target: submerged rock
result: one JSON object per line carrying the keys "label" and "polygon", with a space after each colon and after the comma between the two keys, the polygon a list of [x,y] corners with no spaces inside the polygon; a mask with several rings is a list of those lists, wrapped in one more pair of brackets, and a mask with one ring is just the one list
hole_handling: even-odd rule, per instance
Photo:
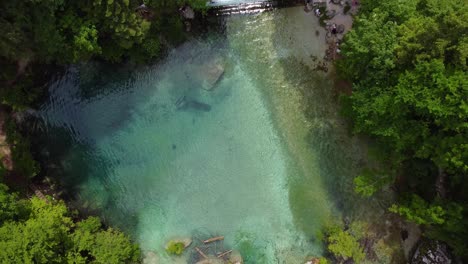
{"label": "submerged rock", "polygon": [[180,240],[178,241],[183,243],[185,248],[189,247],[191,245],[192,241],[192,239],[190,238],[180,238],[182,239],[178,239]]}
{"label": "submerged rock", "polygon": [[224,264],[224,261],[220,259],[213,256],[209,256],[209,258],[201,260],[201,261],[196,262],[196,264]]}
{"label": "submerged rock", "polygon": [[224,73],[225,69],[223,60],[219,57],[215,57],[210,59],[205,63],[203,65],[199,66],[197,70],[199,77],[203,83],[202,88],[209,91],[212,90],[222,77]]}
{"label": "submerged rock", "polygon": [[243,259],[239,251],[234,250],[230,255],[229,260],[230,263],[237,264],[244,264]]}
{"label": "submerged rock", "polygon": [[158,255],[154,252],[152,251],[148,251],[150,252],[145,253],[142,264],[158,264],[160,263]]}
{"label": "submerged rock", "polygon": [[201,111],[208,112],[211,110],[211,106],[208,104],[204,103],[191,99],[190,99],[185,96],[184,96],[180,98],[179,98],[176,103],[176,109],[184,111],[191,110]]}

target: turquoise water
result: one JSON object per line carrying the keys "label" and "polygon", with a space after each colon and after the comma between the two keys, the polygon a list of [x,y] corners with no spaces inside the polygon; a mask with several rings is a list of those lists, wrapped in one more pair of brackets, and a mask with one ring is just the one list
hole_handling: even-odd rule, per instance
{"label": "turquoise water", "polygon": [[[137,69],[115,68],[91,63],[73,67],[50,87],[50,97],[39,111],[45,125],[44,134],[47,139],[46,154],[59,162],[56,166],[73,196],[87,210],[100,213],[106,221],[128,232],[150,256],[146,263],[193,263],[199,258],[192,248],[180,258],[168,257],[163,250],[166,242],[172,238],[192,237],[195,244],[212,236],[223,235],[225,240],[208,250],[238,249],[248,263],[302,263],[307,257],[322,254],[322,246],[315,236],[322,225],[339,212],[334,206],[334,187],[346,185],[342,178],[356,170],[361,156],[359,147],[345,150],[337,145],[354,146],[338,119],[331,92],[332,83],[327,75],[311,70],[317,56],[324,56],[323,38],[315,36],[315,30],[322,32],[313,16],[306,14],[298,7],[250,16],[234,16],[226,18],[225,33],[213,33],[202,39],[194,39],[175,49],[159,64]],[[208,83],[207,68],[221,64],[225,71],[211,91]]]}

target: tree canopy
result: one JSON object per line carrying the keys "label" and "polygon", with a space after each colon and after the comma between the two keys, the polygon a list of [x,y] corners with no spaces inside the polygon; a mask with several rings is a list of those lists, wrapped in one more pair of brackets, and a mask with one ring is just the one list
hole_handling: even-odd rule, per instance
{"label": "tree canopy", "polygon": [[72,217],[73,216],[62,201],[55,201],[51,199],[47,201],[34,197],[30,199],[19,199],[17,195],[9,193],[6,185],[0,184],[0,248],[0,263],[7,263],[126,263],[136,263],[139,259],[139,248],[131,242],[129,238],[119,231],[111,228],[103,229],[100,220],[95,217],[90,217],[84,220],[75,222]]}
{"label": "tree canopy", "polygon": [[[353,92],[345,101],[355,132],[372,135],[387,154],[386,164],[391,170],[390,176],[404,175],[407,179],[425,173],[426,184],[435,189],[437,177],[449,177],[443,188],[450,189],[444,197],[426,196],[420,187],[413,190],[404,189],[414,193],[413,198],[402,198],[402,204],[392,207],[392,211],[401,214],[409,219],[425,226],[437,238],[443,240],[456,249],[462,249],[467,245],[459,242],[468,239],[467,234],[463,232],[456,232],[467,218],[467,196],[463,190],[468,170],[468,72],[468,6],[464,0],[399,0],[393,1],[377,0],[363,0],[361,10],[355,21],[353,28],[346,36],[341,47],[343,59],[337,62],[338,71],[353,83]],[[384,183],[388,182],[376,174],[377,179],[367,172],[355,180],[357,190],[368,196]],[[434,166],[439,174],[435,177],[421,166]],[[453,216],[452,228],[443,227],[448,220],[442,217]],[[425,210],[421,210],[422,201],[428,206]],[[435,220],[445,219],[443,224]],[[456,218],[453,208],[457,208]]]}

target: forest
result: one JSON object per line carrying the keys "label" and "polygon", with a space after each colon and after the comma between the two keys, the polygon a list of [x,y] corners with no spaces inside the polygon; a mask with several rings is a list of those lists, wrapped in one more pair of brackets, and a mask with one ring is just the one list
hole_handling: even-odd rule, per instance
{"label": "forest", "polygon": [[342,101],[347,114],[351,120],[354,132],[375,138],[382,163],[385,168],[379,171],[367,171],[355,179],[356,191],[365,196],[370,196],[386,185],[392,185],[399,195],[399,202],[388,209],[423,227],[424,236],[445,242],[452,247],[455,253],[466,258],[468,253],[468,207],[467,185],[468,159],[468,100],[468,5],[463,1],[450,0],[444,1],[422,0],[398,1],[367,1],[362,1],[362,9],[355,19],[353,29],[345,38],[342,48],[344,58],[337,63],[339,73],[353,83],[353,94]]}
{"label": "forest", "polygon": [[[421,226],[425,238],[447,243],[455,256],[468,261],[468,81],[468,6],[465,0],[361,0],[359,13],[354,17],[353,29],[346,35],[340,47],[342,58],[336,61],[338,77],[352,83],[352,95],[342,95],[343,114],[350,120],[353,133],[370,138],[382,166],[378,169],[369,169],[354,177],[355,191],[366,198],[390,186],[397,194],[399,200],[387,210]],[[13,168],[9,169],[2,164],[0,180],[10,182],[19,177],[28,183],[43,175],[30,150],[28,134],[18,130],[11,116],[15,113],[36,106],[44,96],[48,82],[53,74],[67,65],[97,59],[108,63],[126,63],[143,64],[153,62],[164,56],[165,50],[184,42],[187,32],[177,9],[186,4],[202,14],[206,11],[205,0],[144,0],[145,12],[137,12],[142,1],[128,0],[89,0],[79,1],[57,0],[0,0],[0,94],[2,109],[9,114],[3,128],[7,133],[6,143],[11,146]],[[116,229],[103,225],[98,217],[86,218],[67,208],[63,200],[28,198],[25,190],[0,183],[0,263],[137,263],[141,260],[139,248],[128,236]],[[328,237],[329,251],[338,257],[353,258],[358,264],[364,257],[358,245],[344,231],[335,231]]]}

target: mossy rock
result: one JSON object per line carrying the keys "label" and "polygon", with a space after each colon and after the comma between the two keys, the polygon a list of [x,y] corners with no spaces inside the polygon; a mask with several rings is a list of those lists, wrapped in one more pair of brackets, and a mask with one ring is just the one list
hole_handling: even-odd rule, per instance
{"label": "mossy rock", "polygon": [[185,246],[183,242],[175,241],[169,241],[169,242],[166,246],[166,252],[173,255],[181,255],[183,252],[185,248]]}

